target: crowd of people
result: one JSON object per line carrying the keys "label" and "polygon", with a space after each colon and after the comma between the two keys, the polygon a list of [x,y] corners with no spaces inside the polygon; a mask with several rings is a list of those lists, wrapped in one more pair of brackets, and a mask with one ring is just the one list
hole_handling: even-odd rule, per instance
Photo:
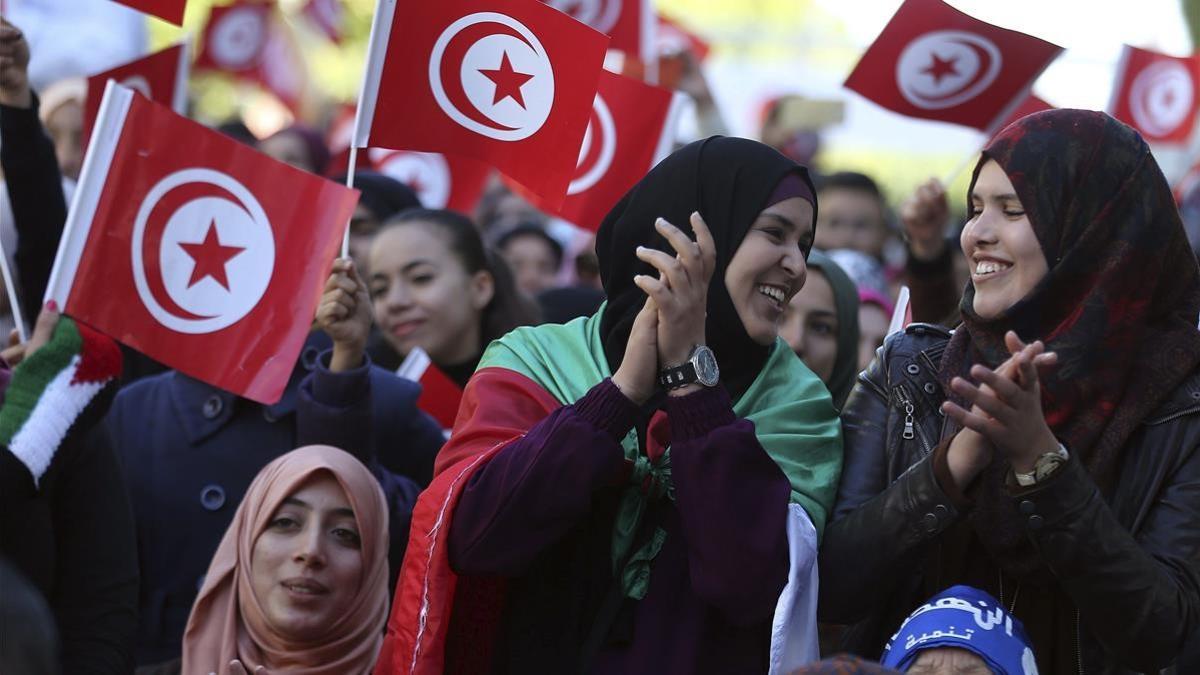
{"label": "crowd of people", "polygon": [[[802,166],[805,130],[763,132],[765,142],[715,135],[680,145],[624,195],[591,238],[550,219],[495,178],[472,214],[426,207],[406,184],[362,169],[352,179],[362,196],[349,227],[349,256],[333,261],[306,341],[280,402],[259,404],[155,363],[41,302],[81,162],[83,88],[74,80],[33,91],[26,72],[30,50],[18,26],[0,24],[0,145],[19,309],[36,320],[28,340],[11,339],[0,364],[0,671],[7,673],[764,673],[1191,673],[1200,643],[1200,272],[1169,186],[1140,135],[1103,113],[1060,109],[1024,117],[995,136],[980,153],[964,196],[930,179],[894,209],[872,177]],[[321,132],[298,123],[261,140],[235,122],[220,129],[282,162],[342,181]],[[433,420],[417,383],[396,373],[419,351],[461,394],[452,429]]]}

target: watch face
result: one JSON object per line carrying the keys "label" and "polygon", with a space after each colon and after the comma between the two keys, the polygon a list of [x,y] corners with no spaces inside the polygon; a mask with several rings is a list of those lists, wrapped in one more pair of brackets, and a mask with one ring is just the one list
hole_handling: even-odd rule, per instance
{"label": "watch face", "polygon": [[693,360],[698,382],[703,385],[708,387],[715,386],[719,379],[719,369],[712,350],[706,346],[697,347]]}

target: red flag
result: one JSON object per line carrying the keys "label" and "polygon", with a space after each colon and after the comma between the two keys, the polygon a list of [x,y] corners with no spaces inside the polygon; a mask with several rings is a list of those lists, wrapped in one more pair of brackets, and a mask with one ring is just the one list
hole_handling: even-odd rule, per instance
{"label": "red flag", "polygon": [[164,104],[181,114],[186,113],[188,74],[187,42],[185,42],[88,77],[87,83],[87,96],[84,108],[82,146],[86,150],[88,140],[98,112],[106,83],[110,79],[137,91],[151,100]]}
{"label": "red flag", "polygon": [[269,19],[266,41],[263,46],[258,65],[248,77],[275,96],[295,114],[299,113],[306,87],[308,76],[305,62],[292,32],[280,15],[276,14]]}
{"label": "red flag", "polygon": [[1196,124],[1197,112],[1200,105],[1200,55],[1176,57],[1126,45],[1122,54],[1112,100],[1109,107],[1114,117],[1138,130],[1148,142],[1186,144]]}
{"label": "red flag", "polygon": [[1026,116],[1042,111],[1056,109],[1053,105],[1033,94],[1029,93],[1024,99],[1022,99],[1002,121],[994,126],[991,135],[993,136],[1013,123]]}
{"label": "red flag", "polygon": [[547,4],[588,25],[611,38],[609,48],[624,52],[646,63],[654,63],[658,56],[656,37],[657,22],[652,0],[542,0]]}
{"label": "red flag", "polygon": [[186,3],[187,0],[114,0],[119,3],[165,20],[178,26],[182,26]]}
{"label": "red flag", "polygon": [[909,116],[955,123],[986,131],[1002,118],[1014,100],[1023,95],[1042,71],[1063,49],[1034,37],[994,26],[971,17],[938,0],[905,0],[845,82],[846,86],[888,109]]}
{"label": "red flag", "polygon": [[226,6],[213,7],[201,40],[202,47],[195,65],[197,71],[207,70],[225,72],[248,77],[252,79],[261,62],[270,32],[270,19],[271,7],[263,2],[243,1]]}
{"label": "red flag", "polygon": [[487,165],[474,160],[438,153],[429,153],[413,151],[396,151],[374,148],[367,151],[373,167],[377,171],[404,183],[414,190],[423,206],[427,208],[448,209],[470,214],[474,210],[483,192],[491,171]]}
{"label": "red flag", "polygon": [[462,0],[402,3],[381,0],[375,15],[354,143],[358,146],[442,152],[484,160],[547,200],[561,200],[571,179],[599,77],[608,40],[603,35],[535,0],[493,0],[487,3],[488,11],[477,11],[478,3]]}
{"label": "red flag", "polygon": [[422,392],[417,401],[418,408],[432,417],[441,425],[447,436],[453,427],[463,392],[461,388],[433,363],[425,351],[418,347],[410,352],[396,372],[397,376],[419,383],[422,387]]}
{"label": "red flag", "polygon": [[344,10],[339,0],[309,0],[303,9],[303,13],[315,27],[331,41],[338,44],[341,42],[344,23]]}
{"label": "red flag", "polygon": [[711,50],[710,44],[702,38],[689,31],[674,21],[660,14],[657,18],[657,31],[656,35],[657,51],[660,56],[685,52],[690,53],[697,62],[704,62]]}
{"label": "red flag", "polygon": [[606,214],[635,183],[672,150],[677,119],[683,100],[681,95],[606,71],[601,77],[586,135],[579,154],[577,167],[566,197],[558,208],[545,204],[534,195],[527,195],[534,203],[585,229],[596,232]]}
{"label": "red flag", "polygon": [[356,202],[357,192],[280,163],[109,81],[46,293],[68,314],[183,373],[260,402],[271,403],[280,398],[311,323],[318,295]]}

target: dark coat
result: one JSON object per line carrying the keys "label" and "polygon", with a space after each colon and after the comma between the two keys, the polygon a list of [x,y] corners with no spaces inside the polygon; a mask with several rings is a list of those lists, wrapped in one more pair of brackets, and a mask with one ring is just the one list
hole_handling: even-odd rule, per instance
{"label": "dark coat", "polygon": [[402,559],[411,510],[419,490],[431,479],[433,458],[444,440],[439,426],[415,407],[419,386],[370,365],[337,375],[327,371],[328,353],[317,359],[317,346],[325,336],[313,336],[302,355],[282,400],[273,406],[263,406],[172,371],[141,380],[121,390],[106,421],[114,446],[122,460],[136,519],[141,577],[139,630],[136,657],[139,664],[156,663],[180,656],[182,636],[191,607],[213,555],[251,481],[265,464],[298,446],[327,443],[347,450],[364,460],[381,482],[390,507],[392,567],[397,570]]}
{"label": "dark coat", "polygon": [[[1081,674],[1155,672],[1170,665],[1200,622],[1200,452],[1200,370],[1187,379],[1162,406],[1145,420],[1126,446],[1114,486],[1103,494],[1075,457],[1043,483],[1011,496],[1011,507],[1023,516],[1027,534],[1077,610],[1075,651]],[[887,340],[872,365],[861,376],[842,413],[846,455],[836,507],[820,551],[820,616],[823,621],[859,624],[850,631],[856,651],[878,655],[884,642],[908,613],[925,601],[920,584],[923,571],[936,562],[940,536],[963,515],[935,477],[931,451],[942,436],[944,417],[937,411],[943,396],[935,374],[949,334],[939,327],[918,324]],[[905,433],[907,415],[913,423]]]}

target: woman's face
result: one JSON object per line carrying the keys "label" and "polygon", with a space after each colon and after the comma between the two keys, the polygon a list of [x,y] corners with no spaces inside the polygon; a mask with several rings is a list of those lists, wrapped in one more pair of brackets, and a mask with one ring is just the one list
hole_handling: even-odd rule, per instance
{"label": "woman's face", "polygon": [[971,271],[971,280],[975,290],[973,308],[982,319],[994,318],[1026,296],[1048,272],[1048,265],[1030,222],[1009,178],[995,161],[991,160],[982,167],[971,195],[971,215],[959,240]]}
{"label": "woman's face", "polygon": [[803,287],[793,298],[785,312],[779,333],[803,362],[828,385],[837,357],[837,338],[839,326],[833,288],[825,276],[818,270],[813,270]]}
{"label": "woman's face", "polygon": [[266,155],[304,171],[311,172],[315,170],[310,156],[308,147],[297,133],[277,133],[259,142],[258,149]]}
{"label": "woman's face", "polygon": [[83,159],[82,142],[83,110],[81,103],[73,99],[58,106],[46,117],[46,131],[54,143],[56,157],[62,174],[72,179],[78,179]]}
{"label": "woman's face", "polygon": [[727,268],[724,281],[737,313],[750,337],[760,345],[769,345],[776,339],[786,306],[805,283],[806,271],[805,255],[813,244],[812,205],[802,198],[792,197],[765,209],[753,223],[737,249]]}
{"label": "woman's face", "polygon": [[269,625],[279,634],[292,641],[308,641],[316,639],[348,611],[359,589],[363,573],[361,534],[354,513],[340,484],[328,473],[323,472],[304,482],[299,489],[283,501],[253,545],[250,579],[254,595]]}
{"label": "woman's face", "polygon": [[368,283],[376,319],[386,339],[401,354],[406,354],[414,347],[422,347],[437,365],[459,365],[478,355],[482,348],[481,337],[482,312],[494,295],[494,280],[489,272],[468,273],[437,225],[413,221],[385,229],[377,235],[372,245],[368,266],[370,273]]}
{"label": "woman's face", "polygon": [[883,343],[887,335],[890,318],[879,305],[872,303],[861,303],[859,307],[859,323],[860,333],[858,362],[860,372],[866,369],[874,358],[876,351]]}
{"label": "woman's face", "polygon": [[990,675],[993,671],[981,658],[966,650],[949,647],[940,647],[922,650],[915,661],[906,672],[911,675]]}
{"label": "woman's face", "polygon": [[533,234],[512,237],[507,243],[502,251],[502,255],[514,274],[518,288],[532,297],[537,295],[543,291],[554,287],[558,271],[558,263],[555,257],[555,253],[551,246],[539,236]]}

